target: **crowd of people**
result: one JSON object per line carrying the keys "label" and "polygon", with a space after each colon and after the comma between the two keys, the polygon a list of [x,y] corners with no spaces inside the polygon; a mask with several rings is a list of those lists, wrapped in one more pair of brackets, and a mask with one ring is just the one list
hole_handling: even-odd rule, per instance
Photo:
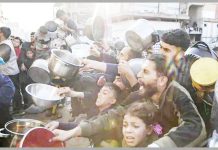
{"label": "crowd of people", "polygon": [[[181,29],[175,29],[166,32],[161,35],[159,43],[160,47],[158,50],[146,49],[143,50],[149,52],[145,57],[141,52],[133,50],[130,46],[123,44],[117,49],[110,47],[107,41],[95,42],[91,45],[90,56],[85,59],[80,59],[85,66],[80,69],[79,73],[69,81],[62,81],[58,93],[67,97],[71,97],[72,117],[69,122],[62,122],[54,121],[47,123],[46,128],[52,131],[56,135],[50,141],[66,141],[75,137],[88,137],[94,147],[199,147],[207,145],[207,140],[211,137],[213,132],[218,132],[217,127],[218,127],[216,115],[217,102],[214,98],[215,81],[210,85],[198,85],[198,89],[193,83],[193,79],[190,73],[190,69],[196,60],[202,58],[190,57],[184,53],[191,47],[190,42],[190,38],[187,32]],[[20,38],[11,36],[10,28],[0,26],[0,112],[9,115],[0,117],[1,128],[11,117],[9,111],[12,99],[13,107],[13,114],[22,114],[24,109],[31,107],[32,103],[29,99],[24,87],[33,82],[28,74],[28,70],[36,59],[49,59],[51,48],[58,48],[61,50],[71,50],[63,40],[67,35],[71,34],[75,37],[79,36],[77,28],[75,24],[67,15],[63,10],[57,10],[55,23],[58,29],[54,32],[46,26],[41,26],[36,33],[31,32],[31,41],[22,43]],[[210,104],[206,103],[204,99],[210,99]],[[213,88],[207,91],[208,86]]]}

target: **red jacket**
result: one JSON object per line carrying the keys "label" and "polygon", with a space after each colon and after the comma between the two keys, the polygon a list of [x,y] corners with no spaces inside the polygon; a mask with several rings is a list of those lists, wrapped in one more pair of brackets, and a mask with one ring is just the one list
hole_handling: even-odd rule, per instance
{"label": "red jacket", "polygon": [[15,49],[15,54],[16,52],[17,60],[19,58],[21,53],[21,49],[19,47],[15,47],[17,48],[13,48]]}

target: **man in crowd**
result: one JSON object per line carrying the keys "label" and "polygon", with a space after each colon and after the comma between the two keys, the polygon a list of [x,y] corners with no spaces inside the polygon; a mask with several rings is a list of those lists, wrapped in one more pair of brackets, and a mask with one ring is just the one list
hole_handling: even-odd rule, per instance
{"label": "man in crowd", "polygon": [[190,44],[190,38],[188,34],[184,31],[180,29],[176,29],[165,33],[162,35],[160,45],[160,49],[161,53],[167,57],[168,67],[167,65],[168,75],[171,77],[187,89],[195,103],[201,116],[202,116],[206,125],[207,131],[209,131],[210,125],[210,118],[211,106],[207,105],[198,95],[195,88],[193,88],[190,73],[190,68],[192,64],[195,60],[189,58],[185,56],[185,52],[188,48]]}
{"label": "man in crowd", "polygon": [[30,42],[24,42],[22,45],[22,50],[25,50],[31,48],[33,50],[35,50],[35,32],[31,32],[30,35]]}
{"label": "man in crowd", "polygon": [[11,33],[11,32],[10,28],[6,27],[1,27],[0,30],[0,45],[5,44],[9,47],[6,47],[6,46],[1,50],[10,49],[10,58],[6,64],[0,66],[0,73],[4,75],[8,75],[12,81],[15,87],[15,95],[13,99],[13,112],[16,113],[20,113],[18,112],[22,111],[22,97],[20,92],[19,79],[19,70],[17,62],[17,59],[13,44],[12,44],[11,40],[7,39],[10,37]]}
{"label": "man in crowd", "polygon": [[56,13],[56,18],[57,18],[63,21],[64,23],[64,25],[62,26],[60,26],[62,30],[66,31],[68,34],[73,34],[77,35],[78,34],[78,30],[75,22],[71,19],[70,18],[66,13],[66,12],[62,10],[58,10]]}

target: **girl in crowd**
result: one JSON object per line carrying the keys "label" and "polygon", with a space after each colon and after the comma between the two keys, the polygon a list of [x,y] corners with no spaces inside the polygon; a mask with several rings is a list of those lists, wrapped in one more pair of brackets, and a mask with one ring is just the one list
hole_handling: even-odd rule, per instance
{"label": "girl in crowd", "polygon": [[128,108],[123,120],[123,126],[122,130],[123,136],[122,146],[125,147],[145,147],[152,143],[154,141],[158,139],[158,138],[162,133],[162,127],[158,124],[156,123],[155,119],[155,115],[157,111],[157,109],[152,103],[144,102],[136,102],[138,103],[134,103]]}
{"label": "girl in crowd", "polygon": [[[145,147],[152,143],[153,141],[157,140],[160,135],[162,135],[162,127],[158,124],[156,123],[155,118],[156,112],[158,111],[156,105],[155,107],[152,103],[144,102],[133,103],[127,110],[124,116],[123,123],[123,130],[122,128],[123,135],[122,146],[125,147]],[[70,139],[71,138],[81,136],[82,132],[83,132],[80,125],[77,126],[77,127],[71,130],[67,130],[67,131],[57,129],[53,130],[54,133],[56,136],[50,140],[53,141],[65,141]],[[113,140],[109,142],[107,141],[102,141],[100,145],[102,146],[100,147],[117,147],[119,146],[118,141],[116,143],[116,140]],[[46,127],[51,130],[52,130],[52,129],[49,124]],[[101,135],[106,135],[106,133],[101,133]],[[109,132],[111,131],[106,131]]]}

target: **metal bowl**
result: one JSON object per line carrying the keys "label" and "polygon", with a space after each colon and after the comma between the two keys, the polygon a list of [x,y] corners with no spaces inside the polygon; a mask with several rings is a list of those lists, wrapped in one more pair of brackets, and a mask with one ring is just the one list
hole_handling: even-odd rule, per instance
{"label": "metal bowl", "polygon": [[30,119],[14,119],[16,120],[12,120],[6,123],[5,125],[5,129],[9,132],[16,135],[23,135],[31,129],[37,127],[44,127],[45,125],[46,124],[38,120]]}
{"label": "metal bowl", "polygon": [[34,83],[35,84],[30,84],[26,87],[26,91],[29,95],[29,96],[36,105],[45,108],[50,108],[54,105],[58,103],[58,102],[65,97],[58,95],[57,90],[59,89],[53,86],[47,85],[46,84]]}

